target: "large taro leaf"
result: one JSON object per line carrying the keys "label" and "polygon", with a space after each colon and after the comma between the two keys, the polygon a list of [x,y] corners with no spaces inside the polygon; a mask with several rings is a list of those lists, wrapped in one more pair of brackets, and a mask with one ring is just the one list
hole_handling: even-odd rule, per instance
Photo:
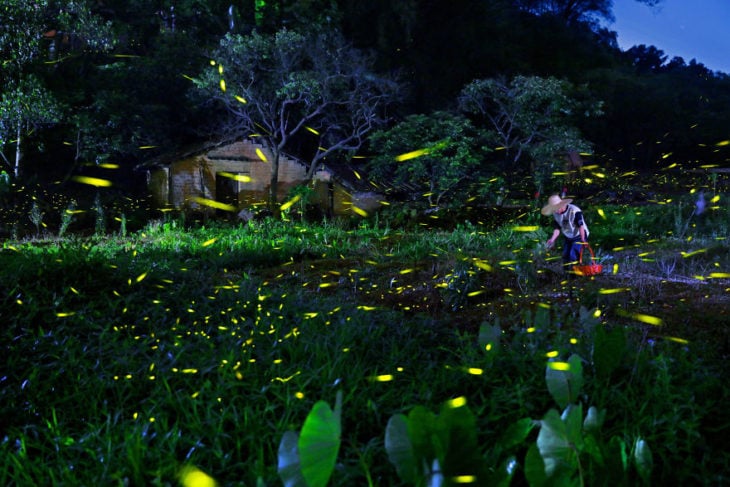
{"label": "large taro leaf", "polygon": [[464,404],[454,406],[451,401],[447,401],[444,405],[438,418],[438,422],[442,424],[445,432],[445,449],[443,458],[439,458],[442,462],[443,473],[448,477],[474,477],[478,483],[486,478],[486,473],[483,468],[484,461],[480,453],[477,438],[477,429],[476,418],[470,408]]}
{"label": "large taro leaf", "polygon": [[308,487],[301,472],[298,450],[299,433],[292,431],[288,431],[283,435],[278,452],[278,473],[285,487]]}
{"label": "large taro leaf", "polygon": [[404,414],[396,414],[390,418],[386,427],[385,440],[385,446],[388,457],[390,461],[396,468],[397,473],[401,479],[408,484],[415,484],[419,483],[419,464],[416,458],[413,446],[408,434],[408,420]]}
{"label": "large taro leaf", "polygon": [[440,425],[437,421],[437,416],[432,412],[423,406],[417,405],[409,412],[407,424],[408,434],[412,444],[415,458],[419,466],[423,464],[430,465],[434,459],[437,459],[442,452],[443,436]]}
{"label": "large taro leaf", "polygon": [[547,481],[547,477],[545,471],[545,464],[539,450],[535,444],[531,444],[525,457],[525,476],[528,482],[531,487],[541,487],[545,485]]}
{"label": "large taro leaf", "polygon": [[336,407],[334,413],[326,402],[318,401],[313,407],[306,419],[301,431],[298,443],[299,455],[302,475],[309,487],[324,487],[328,482],[334,469],[340,444],[341,426],[340,420],[341,412],[342,392],[338,390]]}
{"label": "large taro leaf", "polygon": [[568,442],[570,443],[577,452],[581,452],[583,448],[583,409],[581,404],[569,404],[563,412],[561,416],[562,421],[565,423]]}
{"label": "large taro leaf", "polygon": [[537,446],[544,463],[545,469],[545,474],[550,477],[558,473],[562,470],[574,471],[577,465],[577,457],[569,438],[568,427],[556,410],[551,409],[544,417],[541,421],[541,426],[537,441]]}
{"label": "large taro leaf", "polygon": [[556,362],[548,363],[546,370],[546,382],[548,390],[553,398],[560,407],[562,409],[566,408],[568,404],[576,402],[580,393],[583,381],[581,357],[574,355],[567,361],[567,367],[556,367]]}

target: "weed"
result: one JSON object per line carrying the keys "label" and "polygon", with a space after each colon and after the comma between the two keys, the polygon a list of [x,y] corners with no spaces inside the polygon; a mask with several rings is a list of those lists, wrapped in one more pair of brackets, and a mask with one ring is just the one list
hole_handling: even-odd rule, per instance
{"label": "weed", "polygon": [[29,218],[35,227],[36,231],[36,235],[39,236],[40,234],[40,229],[43,224],[43,218],[44,214],[41,209],[37,201],[34,198],[33,204],[30,210],[29,214]]}
{"label": "weed", "polygon": [[61,218],[61,222],[59,227],[58,236],[61,237],[65,236],[71,223],[72,223],[75,213],[77,204],[75,200],[71,200],[68,205],[66,209],[62,211]]}

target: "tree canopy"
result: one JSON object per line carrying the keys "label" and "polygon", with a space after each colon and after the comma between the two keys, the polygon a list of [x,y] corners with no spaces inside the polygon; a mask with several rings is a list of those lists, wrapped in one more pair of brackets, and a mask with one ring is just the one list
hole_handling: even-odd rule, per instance
{"label": "tree canopy", "polygon": [[370,163],[371,176],[388,188],[405,193],[413,200],[424,195],[431,206],[436,206],[447,200],[451,202],[463,201],[468,193],[463,190],[470,185],[478,185],[490,171],[482,164],[485,148],[481,147],[478,134],[467,118],[447,112],[436,112],[431,115],[414,114],[386,131],[381,131],[371,136],[371,150],[379,154]]}
{"label": "tree canopy", "polygon": [[211,62],[212,68],[205,71],[196,82],[209,98],[221,103],[230,115],[221,131],[239,137],[256,136],[274,156],[271,166],[270,198],[273,204],[277,193],[279,155],[289,147],[298,145],[298,154],[309,162],[308,177],[312,178],[324,160],[339,153],[358,151],[368,133],[387,121],[387,109],[398,89],[395,82],[375,74],[370,68],[368,58],[347,44],[337,32],[322,31],[303,34],[283,29],[272,35],[262,35],[255,32],[247,36],[233,34],[225,36]]}
{"label": "tree canopy", "polygon": [[589,142],[582,137],[574,123],[578,103],[569,94],[572,88],[569,83],[552,78],[518,76],[509,82],[499,79],[475,80],[463,89],[459,98],[459,107],[466,112],[477,115],[486,125],[488,138],[502,150],[511,170],[520,170],[521,159],[526,159],[530,174],[536,181],[539,189],[550,174],[558,168],[556,162],[570,152],[588,152],[591,148]]}
{"label": "tree canopy", "polygon": [[[331,165],[348,159],[376,128],[388,129],[416,114],[443,120],[442,112],[458,113],[465,87],[480,88],[483,99],[466,110],[480,136],[492,136],[491,146],[504,147],[512,161],[543,161],[568,147],[592,147],[595,154],[623,167],[641,168],[701,157],[706,164],[727,162],[725,150],[711,150],[725,137],[730,76],[710,71],[697,60],[669,59],[659,46],[637,46],[622,52],[610,27],[610,0],[456,0],[449,2],[403,0],[362,2],[348,0],[206,1],[80,0],[75,2],[8,0],[0,7],[1,149],[5,169],[22,177],[53,180],[90,166],[115,162],[124,170],[190,142],[228,135],[261,135],[276,152],[285,150],[308,162],[313,173],[324,160]],[[535,132],[528,152],[517,136],[505,137],[486,115],[496,109],[510,114],[506,99],[526,107],[538,99],[514,95],[521,80],[541,80],[558,101],[556,86],[572,86],[567,95],[579,104],[552,110]],[[601,102],[602,117],[585,117],[585,110]],[[485,156],[485,164],[500,164],[501,150]],[[513,126],[527,138],[529,133],[524,120]],[[226,120],[226,127],[210,131],[217,120]],[[635,0],[648,6],[660,0]]]}

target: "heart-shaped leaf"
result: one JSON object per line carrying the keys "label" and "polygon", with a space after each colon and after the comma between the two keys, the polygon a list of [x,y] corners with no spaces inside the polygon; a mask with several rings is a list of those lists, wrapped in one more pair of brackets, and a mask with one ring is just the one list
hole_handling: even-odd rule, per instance
{"label": "heart-shaped leaf", "polygon": [[404,482],[410,484],[418,484],[417,480],[419,471],[414,449],[408,434],[408,421],[405,415],[401,414],[396,414],[390,418],[386,427],[385,442],[385,447],[389,460],[396,468],[397,473]]}
{"label": "heart-shaped leaf", "polygon": [[302,475],[309,487],[325,487],[329,480],[334,469],[340,444],[341,427],[338,415],[334,413],[326,402],[318,401],[313,407],[306,419],[301,431],[298,443],[299,455]]}

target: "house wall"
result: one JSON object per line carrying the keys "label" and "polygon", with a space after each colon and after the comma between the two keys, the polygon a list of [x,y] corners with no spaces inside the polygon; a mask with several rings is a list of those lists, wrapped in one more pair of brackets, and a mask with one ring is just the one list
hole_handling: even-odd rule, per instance
{"label": "house wall", "polygon": [[[265,203],[268,198],[272,155],[259,144],[243,141],[216,148],[206,153],[174,162],[168,166],[148,171],[149,188],[152,193],[153,199],[160,207],[172,207],[185,210],[208,211],[216,211],[193,201],[197,197],[218,200],[216,193],[216,174],[223,172],[246,175],[251,178],[250,182],[232,182],[238,193],[236,204],[240,209]],[[377,195],[369,193],[357,193],[353,196],[340,184],[332,180],[332,175],[325,169],[315,175],[314,193],[309,201],[324,208],[331,208],[332,214],[352,214],[352,203],[369,213],[381,205],[377,201]],[[279,163],[278,200],[283,201],[293,188],[306,180],[306,167],[297,161],[282,157]]]}

